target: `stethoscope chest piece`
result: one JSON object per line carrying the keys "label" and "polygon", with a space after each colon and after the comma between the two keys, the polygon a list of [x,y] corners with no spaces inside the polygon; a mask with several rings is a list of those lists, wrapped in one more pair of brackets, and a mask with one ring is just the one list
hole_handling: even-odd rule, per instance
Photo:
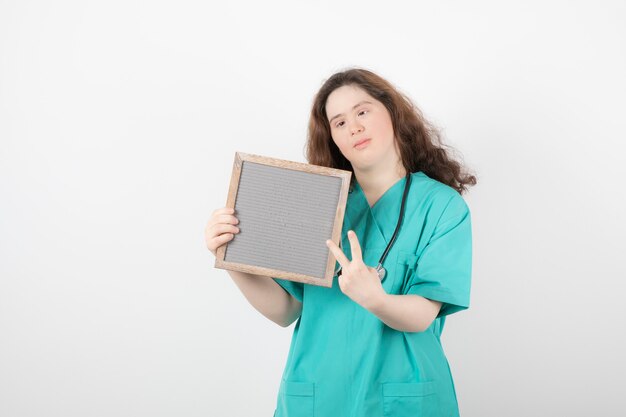
{"label": "stethoscope chest piece", "polygon": [[383,264],[379,264],[376,268],[376,270],[381,281],[382,283],[386,277],[386,269],[381,265]]}

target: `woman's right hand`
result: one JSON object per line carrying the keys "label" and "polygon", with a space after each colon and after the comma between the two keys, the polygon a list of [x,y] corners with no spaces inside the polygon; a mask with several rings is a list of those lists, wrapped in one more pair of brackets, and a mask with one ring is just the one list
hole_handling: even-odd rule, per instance
{"label": "woman's right hand", "polygon": [[234,215],[234,209],[225,207],[215,210],[213,213],[205,228],[205,240],[208,248],[216,257],[216,252],[219,247],[228,242],[234,238],[234,234],[239,233],[239,228],[235,225],[239,223],[239,221]]}

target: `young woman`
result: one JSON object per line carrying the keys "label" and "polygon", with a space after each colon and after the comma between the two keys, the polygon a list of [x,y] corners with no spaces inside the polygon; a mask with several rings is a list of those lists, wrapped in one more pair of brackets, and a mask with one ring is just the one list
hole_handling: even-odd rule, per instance
{"label": "young woman", "polygon": [[[353,171],[353,177],[343,224],[341,249],[331,241],[326,242],[340,266],[331,289],[273,278],[269,279],[238,272],[228,272],[250,303],[265,316],[283,327],[298,319],[279,391],[275,416],[315,417],[422,416],[458,416],[458,408],[453,380],[440,340],[446,316],[469,307],[472,253],[470,212],[461,194],[477,180],[446,152],[437,132],[410,101],[380,76],[363,69],[352,69],[332,75],[323,85],[315,98],[309,122],[307,157],[308,163]],[[234,212],[224,208],[215,211],[205,230],[207,246],[215,254],[217,248],[232,239],[239,230]]]}

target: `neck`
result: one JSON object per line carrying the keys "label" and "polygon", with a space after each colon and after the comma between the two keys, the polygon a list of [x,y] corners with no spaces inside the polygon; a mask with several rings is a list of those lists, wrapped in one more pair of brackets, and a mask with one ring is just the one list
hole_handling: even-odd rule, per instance
{"label": "neck", "polygon": [[354,167],[354,174],[356,179],[364,193],[370,206],[373,206],[378,200],[389,188],[406,175],[406,170],[399,161],[395,169],[390,169],[386,167],[382,167],[365,170],[359,170]]}

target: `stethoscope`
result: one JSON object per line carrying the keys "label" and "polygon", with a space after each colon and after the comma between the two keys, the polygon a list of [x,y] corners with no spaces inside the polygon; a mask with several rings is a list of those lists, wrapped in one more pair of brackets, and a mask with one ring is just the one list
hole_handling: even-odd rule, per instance
{"label": "stethoscope", "polygon": [[[383,253],[378,262],[378,264],[375,268],[381,281],[385,280],[386,274],[386,270],[383,265],[386,258],[396,239],[402,224],[403,216],[404,218],[405,205],[411,181],[411,176],[410,172],[407,172],[403,195],[401,204],[400,213],[396,227],[391,239],[385,249]],[[340,266],[335,275],[340,276],[342,273],[342,269]]]}

